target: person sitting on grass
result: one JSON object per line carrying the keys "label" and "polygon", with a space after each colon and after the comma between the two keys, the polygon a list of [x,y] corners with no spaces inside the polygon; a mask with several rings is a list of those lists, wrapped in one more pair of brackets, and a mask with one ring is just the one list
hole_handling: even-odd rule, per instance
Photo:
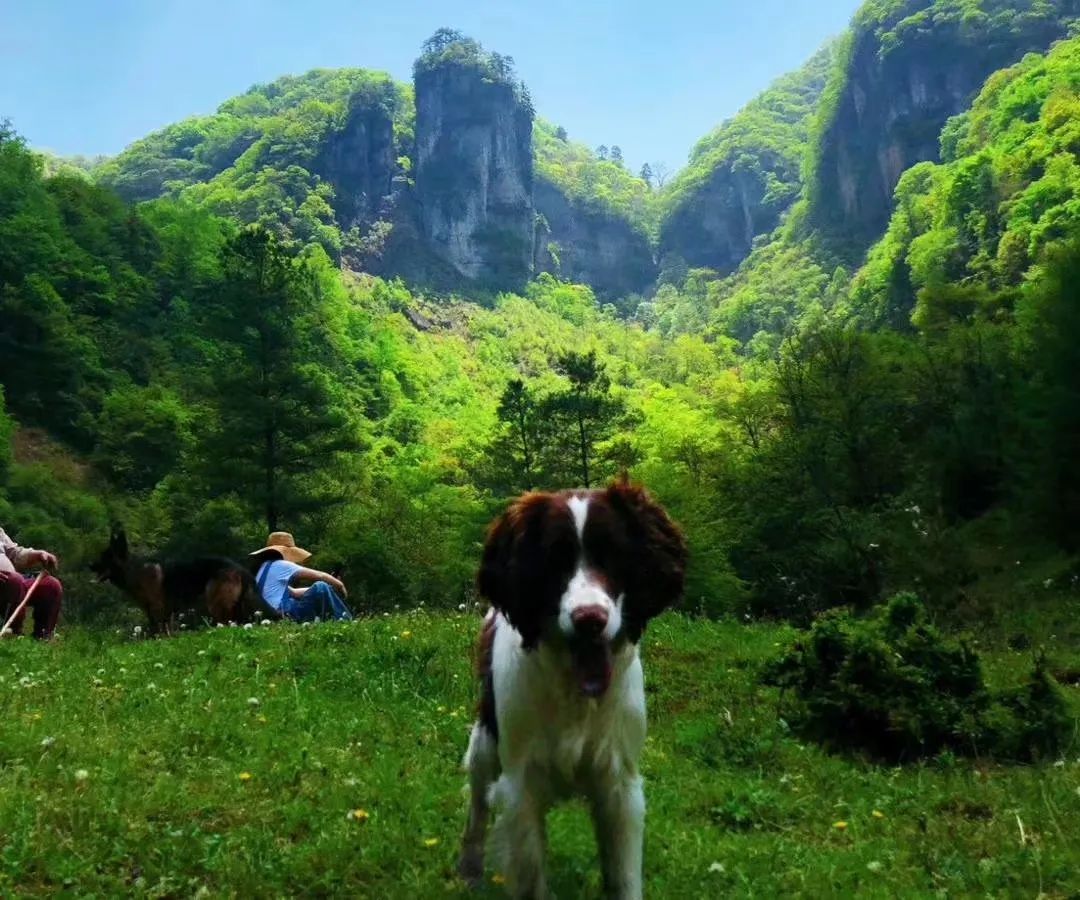
{"label": "person sitting on grass", "polygon": [[[55,555],[46,551],[20,546],[0,528],[0,608],[4,615],[0,628],[22,602],[35,579],[23,573],[35,568],[55,570],[57,566],[57,559]],[[63,590],[60,580],[51,575],[43,575],[27,605],[32,610],[34,623],[33,638],[41,640],[52,640],[62,604]],[[12,623],[9,632],[4,633],[4,637],[21,635],[26,613],[25,607]]]}
{"label": "person sitting on grass", "polygon": [[258,589],[267,603],[286,617],[295,621],[330,620],[349,620],[354,618],[344,602],[347,591],[342,581],[334,575],[302,566],[312,554],[297,546],[292,535],[285,532],[275,532],[269,535],[266,546],[250,555]]}

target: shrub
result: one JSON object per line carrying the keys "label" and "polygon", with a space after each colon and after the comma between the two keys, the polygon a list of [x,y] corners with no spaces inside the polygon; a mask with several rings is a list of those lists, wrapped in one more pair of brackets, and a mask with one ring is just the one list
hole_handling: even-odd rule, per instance
{"label": "shrub", "polygon": [[1058,751],[1071,729],[1070,717],[1059,688],[1040,659],[1026,684],[1013,691],[995,693],[986,687],[978,655],[962,640],[947,638],[929,620],[919,598],[904,592],[869,617],[859,618],[841,609],[822,616],[809,631],[766,668],[763,680],[793,695],[792,724],[803,735],[833,749],[860,751],[886,761],[910,760],[943,752],[1013,759],[1041,758]]}

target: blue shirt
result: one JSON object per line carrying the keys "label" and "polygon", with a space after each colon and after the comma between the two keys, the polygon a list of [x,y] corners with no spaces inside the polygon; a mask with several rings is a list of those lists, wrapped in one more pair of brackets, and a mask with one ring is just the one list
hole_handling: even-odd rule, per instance
{"label": "blue shirt", "polygon": [[295,575],[302,567],[294,563],[284,560],[275,560],[262,564],[255,579],[262,587],[262,595],[266,602],[276,610],[281,611],[283,603],[287,595],[290,582]]}

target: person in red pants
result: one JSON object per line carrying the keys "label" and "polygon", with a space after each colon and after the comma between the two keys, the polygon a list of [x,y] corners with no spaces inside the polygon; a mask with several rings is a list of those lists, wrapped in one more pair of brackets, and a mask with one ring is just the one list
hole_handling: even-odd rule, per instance
{"label": "person in red pants", "polygon": [[[0,623],[0,627],[22,601],[34,579],[22,573],[34,568],[56,570],[57,558],[50,552],[20,546],[0,528],[0,608],[4,617]],[[56,577],[47,574],[41,580],[27,605],[32,610],[34,626],[33,635],[35,639],[48,640],[53,636],[62,604],[63,590],[61,583]],[[25,617],[25,608],[11,625],[11,631],[16,635],[21,634]]]}

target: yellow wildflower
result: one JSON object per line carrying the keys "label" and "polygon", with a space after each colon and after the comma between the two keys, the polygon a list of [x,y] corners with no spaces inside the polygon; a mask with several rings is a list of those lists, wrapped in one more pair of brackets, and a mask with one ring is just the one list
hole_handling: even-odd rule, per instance
{"label": "yellow wildflower", "polygon": [[425,847],[432,848],[436,846],[440,843],[440,838],[426,838],[423,842]]}
{"label": "yellow wildflower", "polygon": [[242,781],[246,782],[251,780],[253,776],[250,772],[245,771],[238,774],[238,778]]}
{"label": "yellow wildflower", "polygon": [[872,817],[880,820],[885,818],[885,814],[879,810],[872,810]]}
{"label": "yellow wildflower", "polygon": [[842,831],[846,830],[848,827],[848,823],[845,821],[838,821],[833,824],[833,828]]}
{"label": "yellow wildflower", "polygon": [[362,822],[369,821],[370,815],[366,810],[358,808],[359,809],[352,809],[348,817],[355,821]]}
{"label": "yellow wildflower", "polygon": [[412,634],[411,630],[405,630],[401,632],[401,638],[406,639],[411,638]]}

